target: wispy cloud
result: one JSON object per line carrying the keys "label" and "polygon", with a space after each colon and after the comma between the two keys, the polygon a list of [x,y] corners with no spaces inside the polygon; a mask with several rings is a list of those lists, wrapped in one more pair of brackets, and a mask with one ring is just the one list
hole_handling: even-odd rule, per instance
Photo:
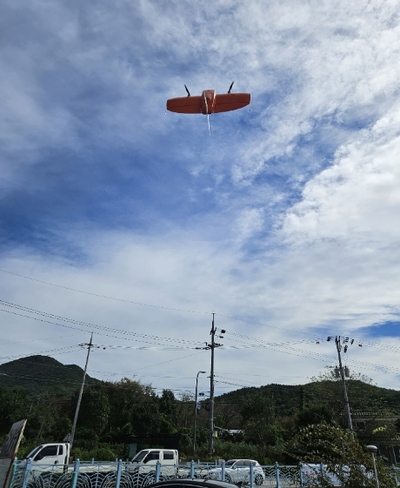
{"label": "wispy cloud", "polygon": [[[388,351],[388,329],[392,347],[400,347],[399,336],[394,333],[399,311],[396,289],[399,278],[398,226],[399,140],[398,92],[399,8],[395,2],[372,1],[365,5],[336,4],[221,0],[199,4],[171,0],[132,2],[3,2],[0,11],[0,101],[1,233],[0,237],[1,299],[54,314],[128,332],[146,331],[158,337],[199,342],[208,340],[211,313],[216,311],[218,324],[228,331],[216,371],[242,375],[244,383],[301,383],[335,360],[335,351],[318,341],[327,334],[354,334],[360,341],[375,338],[382,346],[372,358],[364,353],[367,344],[348,355],[351,362],[383,385],[397,387],[399,373],[393,369],[393,352]],[[173,389],[191,388],[196,371],[206,369],[209,359],[207,351],[139,351],[108,348],[110,368],[99,375],[117,378],[127,374]],[[58,343],[76,345],[86,340],[88,328],[69,329],[4,311],[9,333],[0,354],[2,359],[56,348]],[[211,117],[211,135],[205,117],[164,113],[167,98],[185,95],[184,83],[194,95],[209,87],[225,93],[234,79],[234,91],[252,92],[250,108]],[[134,340],[96,329],[101,340],[134,346]],[[104,360],[93,357],[94,370],[101,371]],[[79,362],[81,357],[71,349],[67,360]],[[170,379],[158,381],[164,372]],[[255,361],[260,375],[254,376]]]}

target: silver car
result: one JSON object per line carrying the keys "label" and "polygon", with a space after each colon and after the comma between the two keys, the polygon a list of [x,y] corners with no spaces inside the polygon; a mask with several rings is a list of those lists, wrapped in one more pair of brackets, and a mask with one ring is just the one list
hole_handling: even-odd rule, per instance
{"label": "silver car", "polygon": [[[233,459],[225,462],[225,481],[232,483],[250,483],[250,465],[252,467],[255,485],[262,485],[265,480],[265,474],[260,464],[256,460],[242,459]],[[222,467],[210,469],[207,476],[208,479],[218,480],[222,480]]]}
{"label": "silver car", "polygon": [[338,475],[340,472],[340,478],[347,479],[350,473],[350,468],[347,466],[335,466],[334,471],[330,471],[326,465],[318,464],[308,464],[306,463],[301,465],[301,471],[302,485],[305,486],[309,485],[312,486],[316,486],[317,484],[321,484],[322,480],[329,483],[333,486],[341,486],[342,483]]}

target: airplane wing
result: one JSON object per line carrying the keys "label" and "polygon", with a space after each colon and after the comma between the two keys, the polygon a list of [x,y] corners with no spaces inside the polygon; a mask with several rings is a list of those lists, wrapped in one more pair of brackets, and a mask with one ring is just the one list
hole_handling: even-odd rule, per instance
{"label": "airplane wing", "polygon": [[216,104],[213,113],[225,112],[239,109],[244,107],[250,103],[251,94],[246,93],[231,93],[227,94],[216,94]]}
{"label": "airplane wing", "polygon": [[175,98],[167,100],[167,104],[166,106],[167,110],[174,112],[188,114],[192,114],[201,113],[201,96],[190,96],[186,97]]}

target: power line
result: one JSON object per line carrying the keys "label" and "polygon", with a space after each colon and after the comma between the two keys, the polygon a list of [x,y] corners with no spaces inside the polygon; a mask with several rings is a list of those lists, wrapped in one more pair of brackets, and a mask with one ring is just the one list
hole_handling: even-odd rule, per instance
{"label": "power line", "polygon": [[117,301],[130,304],[167,310],[172,311],[183,312],[195,314],[209,314],[209,312],[202,312],[193,310],[168,307],[140,302],[104,295],[94,293],[69,287],[62,285],[33,278],[29,276],[23,275],[0,268],[0,272],[6,273],[15,276],[39,283],[48,285],[54,287],[76,292],[92,296],[109,300]]}
{"label": "power line", "polygon": [[[117,337],[106,334],[104,332],[109,332],[123,336],[134,336],[136,342],[138,337],[143,339],[147,339],[147,341],[138,341],[141,342],[146,342],[158,340],[159,341],[171,342],[191,345],[195,347],[199,345],[200,342],[190,341],[180,338],[172,338],[146,334],[142,334],[135,332],[103,326],[96,324],[57,315],[31,308],[11,302],[0,300],[0,304],[7,307],[42,317],[45,319],[19,313],[11,310],[4,309],[0,309],[0,311],[17,315],[27,318],[56,325],[56,326],[65,327],[86,332],[88,328],[91,330],[104,331],[102,335],[119,339],[123,337]],[[58,322],[65,322],[85,327],[86,329],[71,326]]]}
{"label": "power line", "polygon": [[[98,294],[75,288],[66,286],[51,282],[34,278],[30,276],[24,275],[1,268],[0,267],[0,272],[28,280],[54,287],[104,299],[137,305],[172,311],[182,312],[194,314],[209,314],[210,312],[170,307],[131,300],[124,299],[107,295]],[[266,327],[297,334],[308,335],[308,333],[300,330],[295,330],[273,325],[250,320],[232,316],[215,313],[216,316],[227,319],[260,326]],[[369,346],[384,350],[400,351],[400,347],[389,345],[384,345],[370,342]],[[246,337],[238,334],[239,337]],[[365,345],[368,342],[363,341]],[[257,341],[260,339],[252,339]]]}

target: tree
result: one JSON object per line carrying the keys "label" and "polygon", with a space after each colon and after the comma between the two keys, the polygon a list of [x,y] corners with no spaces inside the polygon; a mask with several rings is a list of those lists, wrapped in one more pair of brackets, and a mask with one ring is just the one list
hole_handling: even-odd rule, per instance
{"label": "tree", "polygon": [[115,441],[123,441],[127,435],[133,436],[144,437],[152,433],[159,431],[160,424],[160,420],[158,398],[150,385],[144,385],[139,382],[125,378],[117,383],[107,383],[105,386],[105,392],[109,399],[110,405],[110,411],[108,423],[109,436]]}
{"label": "tree", "polygon": [[[181,393],[179,400],[176,405],[176,424],[178,428],[191,429],[194,423],[194,403],[192,395],[185,393]],[[198,419],[199,421],[199,414]]]}
{"label": "tree", "polygon": [[163,390],[162,395],[159,399],[160,424],[160,432],[165,433],[176,433],[176,400],[174,395],[171,390]]}
{"label": "tree", "polygon": [[[340,382],[341,379],[337,372],[337,367],[331,366],[326,366],[324,371],[319,373],[316,377],[311,377],[311,382],[331,381]],[[373,380],[369,377],[361,373],[354,373],[350,371],[349,372],[348,380],[360,381],[363,383],[373,385]]]}
{"label": "tree", "polygon": [[95,445],[107,427],[109,420],[111,409],[109,399],[104,389],[100,386],[94,386],[85,389],[80,406],[77,428],[77,436],[86,440],[90,440],[88,443],[92,449]]}
{"label": "tree", "polygon": [[[322,423],[303,427],[293,440],[293,449],[298,460],[304,463],[322,464],[326,466],[327,471],[335,474],[344,488],[376,487],[376,483],[371,455],[366,452],[356,437],[353,431]],[[378,477],[381,485],[387,488],[395,486],[388,470],[378,458],[377,463]],[[317,471],[317,475],[314,480],[308,480],[311,486],[317,486],[330,487],[334,486],[332,479]]]}
{"label": "tree", "polygon": [[48,394],[40,394],[36,399],[32,400],[29,411],[27,426],[25,432],[25,437],[33,439],[33,445],[35,446],[40,443],[45,442],[53,442],[57,440],[61,440],[71,431],[72,421],[72,417],[70,413],[71,409],[71,399],[62,395],[52,395]]}
{"label": "tree", "polygon": [[274,400],[269,396],[264,395],[261,391],[256,391],[249,396],[245,401],[242,407],[241,413],[243,421],[244,437],[245,441],[256,444],[259,450],[259,458],[264,459],[271,451],[275,453],[277,446],[282,445],[283,441],[282,434],[276,416]]}
{"label": "tree", "polygon": [[303,427],[324,422],[328,424],[333,424],[333,414],[331,410],[327,406],[323,405],[314,405],[305,408],[298,413],[296,420],[296,425],[299,427]]}
{"label": "tree", "polygon": [[0,410],[1,414],[0,419],[0,433],[4,434],[8,433],[12,424],[27,417],[29,410],[30,403],[25,390],[19,389],[0,389]]}

